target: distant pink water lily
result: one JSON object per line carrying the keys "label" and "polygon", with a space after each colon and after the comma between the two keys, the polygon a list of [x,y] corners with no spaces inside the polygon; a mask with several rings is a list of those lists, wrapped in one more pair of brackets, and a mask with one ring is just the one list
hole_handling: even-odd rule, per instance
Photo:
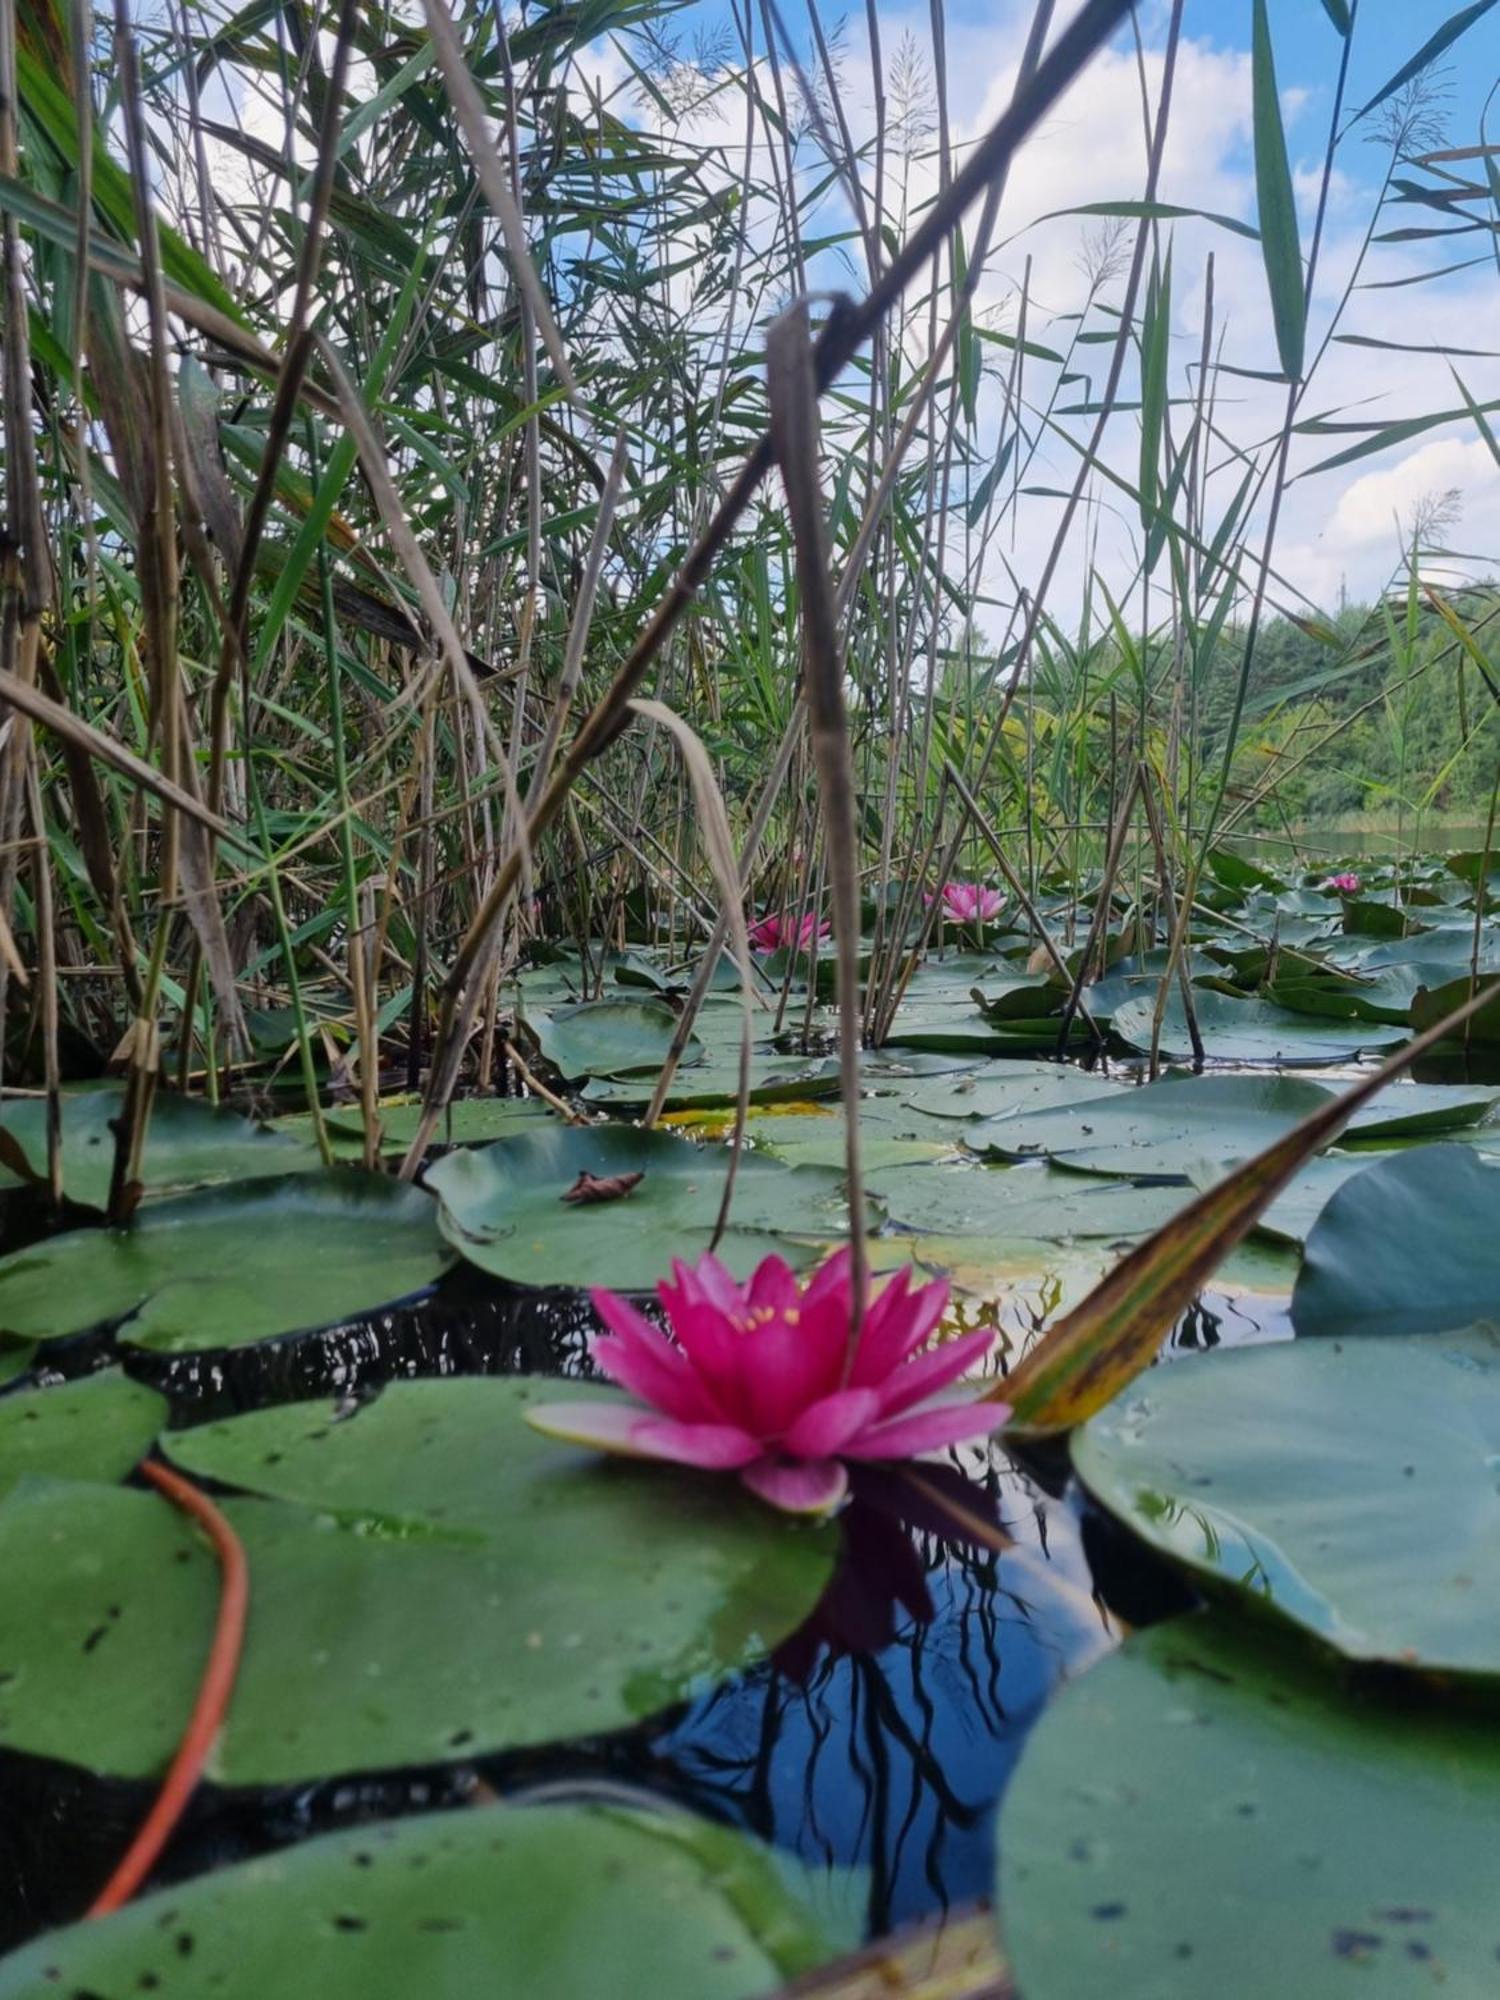
{"label": "distant pink water lily", "polygon": [[988,923],[1000,914],[1004,900],[1001,892],[976,882],[950,881],[943,886],[942,897],[944,915],[953,924]]}
{"label": "distant pink water lily", "polygon": [[784,949],[809,950],[814,938],[821,941],[830,935],[830,925],[827,919],[819,918],[815,912],[808,911],[798,920],[773,914],[763,917],[748,926],[749,941],[755,951],[769,953]]}
{"label": "distant pink water lily", "polygon": [[1345,894],[1355,895],[1361,891],[1361,877],[1355,872],[1342,872],[1328,876],[1322,887],[1334,889]]}
{"label": "distant pink water lily", "polygon": [[844,1461],[897,1461],[991,1433],[1009,1417],[1008,1406],[952,1386],[985,1354],[994,1336],[982,1330],[927,1348],[947,1303],[949,1286],[939,1281],[912,1288],[910,1271],[900,1271],[867,1304],[852,1365],[844,1379],[851,1309],[850,1253],[842,1249],[827,1260],[803,1289],[782,1259],[768,1256],[743,1286],[710,1254],[690,1267],[674,1259],[672,1280],[657,1287],[673,1337],[661,1333],[630,1302],[602,1288],[590,1294],[609,1331],[593,1343],[593,1356],[604,1373],[639,1400],[547,1404],[526,1411],[528,1422],[547,1434],[624,1455],[734,1472],[758,1497],[789,1512],[823,1513],[842,1501],[849,1482]]}

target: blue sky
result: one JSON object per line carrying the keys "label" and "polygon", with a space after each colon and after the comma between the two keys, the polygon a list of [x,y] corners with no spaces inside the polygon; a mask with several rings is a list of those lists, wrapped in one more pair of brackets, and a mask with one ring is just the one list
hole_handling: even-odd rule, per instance
{"label": "blue sky", "polygon": [[[1013,169],[982,300],[1003,324],[1028,256],[1037,314],[1028,324],[1044,340],[1080,302],[1080,242],[1086,226],[1075,215],[1050,223],[1035,218],[1085,202],[1139,197],[1144,176],[1139,83],[1128,29],[1051,115]],[[1431,493],[1457,491],[1463,512],[1456,547],[1500,553],[1500,472],[1466,418],[1343,469],[1297,481],[1287,495],[1277,553],[1294,588],[1320,606],[1379,592],[1398,558],[1402,522]],[[1479,254],[1485,239],[1471,234],[1457,243],[1379,246],[1363,274],[1378,287],[1354,295],[1339,330],[1405,342],[1403,353],[1333,345],[1309,390],[1308,413],[1344,409],[1381,421],[1445,408],[1458,400],[1445,358],[1431,351],[1445,341],[1500,349],[1494,262],[1427,284],[1398,283],[1414,272]],[[1162,191],[1169,200],[1256,222],[1250,110],[1251,0],[1188,0]],[[1200,336],[1200,302],[1208,254],[1215,258],[1217,319],[1227,361],[1255,369],[1275,360],[1259,246],[1200,222],[1174,224],[1173,394],[1184,393]],[[1267,0],[1305,247],[1318,187],[1342,44],[1320,0]],[[1004,108],[1031,12],[1031,0],[945,0],[954,143],[974,140]],[[1387,156],[1356,133],[1339,152],[1310,327],[1316,341],[1327,324],[1362,239]],[[1361,0],[1346,105],[1364,104],[1452,15],[1462,0]],[[1474,144],[1485,99],[1500,70],[1500,5],[1469,29],[1448,60],[1448,144]],[[870,94],[863,6],[821,3],[826,28],[843,16],[845,101],[858,140],[865,135]],[[1285,390],[1225,378],[1223,415],[1247,446],[1277,432]],[[929,0],[878,0],[886,66],[903,34],[931,49]],[[1008,554],[1017,574],[1036,573],[1052,531],[1048,507],[1036,504]],[[1153,99],[1160,82],[1167,0],[1142,0],[1139,17]],[[1500,365],[1486,358],[1462,364],[1477,397],[1500,397]],[[725,0],[700,0],[677,16],[688,42],[696,27],[726,18]],[[1306,472],[1347,440],[1299,439],[1293,467]],[[792,34],[807,35],[802,0],[780,0]],[[1406,207],[1382,217],[1382,229],[1434,218]],[[1132,443],[1122,422],[1116,449],[1126,467]],[[1052,470],[1070,476],[1075,462],[1062,449]],[[853,266],[839,282],[858,285],[863,274]],[[1500,104],[1489,130],[1500,141]]]}

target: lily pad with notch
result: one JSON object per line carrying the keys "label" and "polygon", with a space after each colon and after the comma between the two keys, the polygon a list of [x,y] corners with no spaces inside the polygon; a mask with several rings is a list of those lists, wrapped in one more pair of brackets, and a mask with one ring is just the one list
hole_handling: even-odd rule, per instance
{"label": "lily pad with notch", "polygon": [[171,1353],[231,1347],[339,1323],[407,1298],[436,1281],[452,1257],[438,1229],[436,1203],[422,1190],[383,1176],[339,1168],[203,1191],[141,1209],[125,1229],[82,1229],[53,1237],[0,1259],[0,1329],[14,1336],[45,1341],[113,1324],[125,1343]]}
{"label": "lily pad with notch", "polygon": [[[758,1657],[805,1618],[829,1577],[836,1533],[779,1517],[732,1483],[677,1469],[613,1463],[539,1437],[522,1422],[525,1404],[551,1386],[505,1377],[401,1382],[341,1421],[327,1403],[287,1405],[162,1437],[162,1447],[183,1470],[255,1493],[220,1503],[245,1549],[255,1600],[232,1707],[217,1747],[212,1775],[228,1785],[298,1783],[342,1773],[426,1764],[603,1732],[642,1720]],[[183,1635],[211,1632],[219,1585],[214,1558],[192,1527],[155,1495],[83,1482],[32,1480],[0,1504],[0,1560],[7,1582],[7,1616],[0,1634],[0,1743],[123,1777],[151,1777],[165,1767],[191,1706],[203,1655]]]}

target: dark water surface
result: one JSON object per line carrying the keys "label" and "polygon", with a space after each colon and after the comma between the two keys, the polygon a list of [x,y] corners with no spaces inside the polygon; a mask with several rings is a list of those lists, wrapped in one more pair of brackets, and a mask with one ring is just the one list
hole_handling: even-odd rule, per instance
{"label": "dark water surface", "polygon": [[[657,1797],[744,1829],[828,1872],[832,1894],[849,1866],[861,1866],[863,1915],[870,1934],[989,1895],[995,1875],[997,1805],[1028,1729],[1055,1688],[1120,1640],[1129,1623],[1165,1615],[1185,1602],[1183,1587],[1081,1499],[1061,1457],[968,1449],[907,1471],[866,1469],[842,1518],[843,1549],[837,1575],[812,1619],[770,1658],[649,1724],[614,1736],[425,1770],[372,1773],[279,1792],[202,1790],[155,1879],[163,1883],[351,1822],[494,1797]],[[330,1332],[210,1355],[129,1357],[129,1369],[167,1394],[179,1424],[304,1397],[360,1398],[401,1377],[501,1373],[587,1374],[592,1311],[581,1296],[516,1290],[461,1269],[418,1302]],[[0,1951],[79,1914],[145,1814],[152,1788],[97,1780],[62,1764],[0,1752]],[[1184,1350],[1282,1330],[1246,1316],[1244,1302],[1207,1294],[1178,1327],[1172,1347]],[[105,1357],[87,1338],[52,1352],[62,1372],[84,1372]]]}

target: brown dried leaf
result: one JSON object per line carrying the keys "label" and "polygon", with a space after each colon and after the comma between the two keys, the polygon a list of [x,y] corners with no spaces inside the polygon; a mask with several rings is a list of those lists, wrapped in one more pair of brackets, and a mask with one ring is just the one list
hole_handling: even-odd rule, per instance
{"label": "brown dried leaf", "polygon": [[579,1206],[623,1199],[644,1179],[644,1172],[638,1171],[600,1177],[581,1169],[575,1183],[559,1198],[566,1203]]}

